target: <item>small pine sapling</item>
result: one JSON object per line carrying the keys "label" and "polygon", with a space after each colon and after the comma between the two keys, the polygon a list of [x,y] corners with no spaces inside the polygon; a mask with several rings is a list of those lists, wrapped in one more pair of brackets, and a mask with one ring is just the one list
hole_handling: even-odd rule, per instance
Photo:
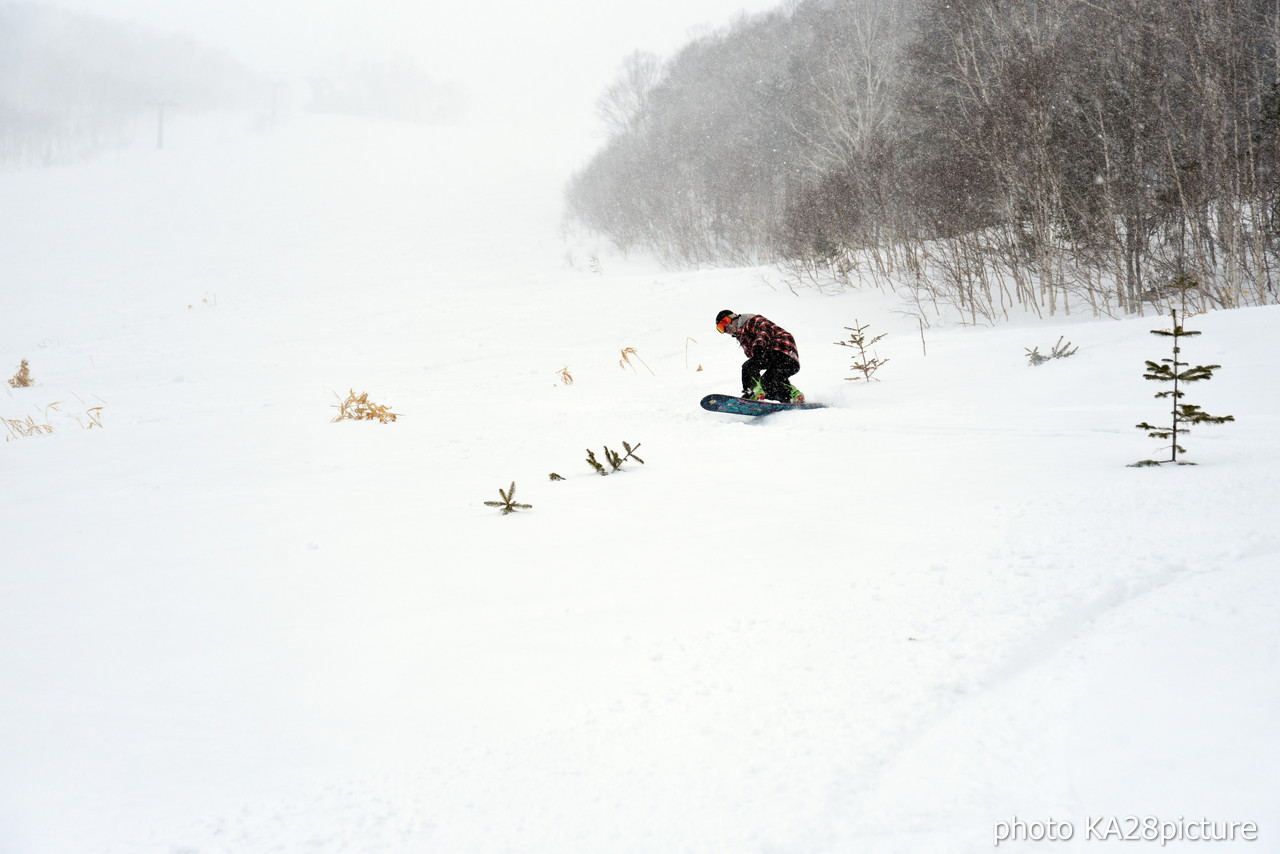
{"label": "small pine sapling", "polygon": [[621,471],[623,463],[629,460],[634,460],[642,464],[646,462],[634,452],[641,446],[640,442],[634,447],[624,440],[622,444],[627,453],[621,454],[611,449],[607,445],[603,448],[605,459],[611,469],[606,470],[604,465],[600,463],[591,449],[587,449],[587,456],[586,461],[598,474],[605,476],[612,472]]}
{"label": "small pine sapling", "polygon": [[1187,330],[1179,324],[1177,309],[1171,309],[1172,330],[1151,330],[1152,334],[1172,339],[1172,357],[1157,362],[1147,360],[1144,379],[1172,384],[1172,388],[1155,394],[1156,398],[1168,398],[1172,400],[1170,426],[1158,426],[1144,422],[1135,426],[1148,432],[1148,437],[1170,442],[1171,456],[1168,460],[1143,460],[1130,465],[1134,467],[1159,466],[1166,462],[1182,465],[1192,464],[1178,458],[1187,451],[1179,443],[1181,437],[1190,431],[1190,425],[1219,424],[1235,421],[1234,416],[1213,416],[1201,410],[1198,405],[1180,402],[1185,395],[1182,384],[1211,379],[1220,365],[1193,365],[1179,360],[1182,338],[1200,335],[1198,331]]}
{"label": "small pine sapling", "polygon": [[499,489],[501,501],[488,501],[484,502],[485,506],[495,507],[500,508],[502,515],[506,515],[521,510],[531,509],[532,505],[514,502],[516,487],[514,480],[507,491]]}
{"label": "small pine sapling", "polygon": [[869,325],[861,325],[855,317],[855,327],[843,327],[851,333],[848,341],[833,342],[840,346],[848,347],[857,351],[850,369],[860,372],[861,376],[845,378],[849,381],[866,380],[866,381],[879,380],[873,376],[878,369],[889,362],[889,359],[881,359],[871,348],[878,342],[884,338],[885,334],[878,335],[868,340],[866,330]]}
{"label": "small pine sapling", "polygon": [[1070,341],[1063,343],[1064,339],[1060,337],[1048,356],[1039,352],[1038,347],[1025,350],[1031,366],[1038,366],[1053,359],[1070,357],[1078,351],[1078,347],[1073,347]]}
{"label": "small pine sapling", "polygon": [[22,359],[17,373],[7,381],[11,387],[18,388],[22,388],[29,387],[34,384],[30,374],[28,360]]}
{"label": "small pine sapling", "polygon": [[599,474],[603,476],[608,475],[604,468],[595,457],[593,450],[587,449],[587,455],[586,462]]}
{"label": "small pine sapling", "polygon": [[644,460],[640,458],[635,454],[635,450],[640,446],[639,442],[634,449],[629,443],[624,440],[623,445],[627,453],[623,455],[611,450],[608,446],[604,446],[604,451],[606,458],[614,472],[620,471],[624,462],[631,459],[644,464]]}

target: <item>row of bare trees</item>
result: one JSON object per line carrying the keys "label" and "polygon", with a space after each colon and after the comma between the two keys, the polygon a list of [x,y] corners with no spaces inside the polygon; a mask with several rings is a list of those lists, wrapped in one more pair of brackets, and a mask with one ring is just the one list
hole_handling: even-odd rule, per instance
{"label": "row of bare trees", "polygon": [[570,215],[625,248],[648,246],[678,264],[775,260],[838,277],[871,277],[913,285],[918,299],[958,308],[975,321],[996,319],[1012,311],[1130,313],[1162,299],[1162,285],[1183,274],[1201,281],[1205,300],[1221,306],[1260,304],[1280,299],[1280,14],[1276,0],[1019,0],[799,0],[789,10],[751,18],[689,45],[666,63],[636,53],[600,104],[612,131],[608,144],[573,180],[567,194]]}

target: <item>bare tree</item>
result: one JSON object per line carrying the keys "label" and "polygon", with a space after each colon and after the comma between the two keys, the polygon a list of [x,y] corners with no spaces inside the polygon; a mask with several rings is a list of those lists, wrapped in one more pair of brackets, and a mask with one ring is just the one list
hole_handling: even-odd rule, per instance
{"label": "bare tree", "polygon": [[655,54],[637,50],[623,60],[617,79],[605,91],[596,102],[596,115],[613,134],[623,134],[636,130],[646,111],[650,94],[662,78],[662,61]]}

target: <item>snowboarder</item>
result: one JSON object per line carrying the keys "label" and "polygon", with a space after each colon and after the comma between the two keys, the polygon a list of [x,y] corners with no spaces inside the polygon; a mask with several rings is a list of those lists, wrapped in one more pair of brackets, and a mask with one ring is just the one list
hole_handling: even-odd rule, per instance
{"label": "snowboarder", "polygon": [[755,314],[741,315],[724,309],[715,317],[718,332],[732,334],[749,358],[742,364],[742,398],[750,400],[768,399],[786,403],[804,403],[804,395],[790,383],[790,378],[800,370],[797,346],[792,335],[762,315]]}

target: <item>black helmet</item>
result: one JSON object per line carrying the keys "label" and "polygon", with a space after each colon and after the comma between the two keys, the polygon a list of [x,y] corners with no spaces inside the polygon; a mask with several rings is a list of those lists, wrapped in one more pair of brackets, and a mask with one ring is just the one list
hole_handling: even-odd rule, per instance
{"label": "black helmet", "polygon": [[735,313],[730,310],[721,310],[716,317],[716,324],[717,330],[723,333],[728,325],[725,321],[736,316]]}

